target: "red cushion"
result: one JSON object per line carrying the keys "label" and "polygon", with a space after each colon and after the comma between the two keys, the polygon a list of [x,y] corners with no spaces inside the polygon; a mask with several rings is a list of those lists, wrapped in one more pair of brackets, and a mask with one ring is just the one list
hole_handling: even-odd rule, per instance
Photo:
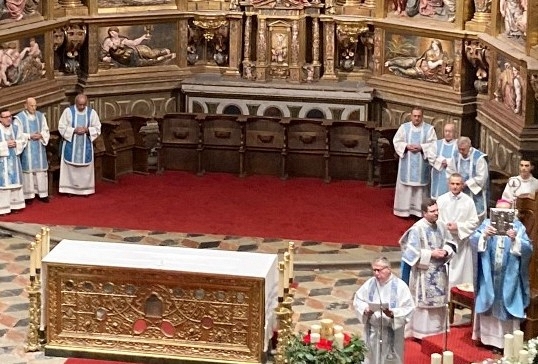
{"label": "red cushion", "polygon": [[474,300],[474,292],[463,291],[456,287],[452,287],[454,288],[451,288],[451,293],[452,295],[463,296],[470,300]]}

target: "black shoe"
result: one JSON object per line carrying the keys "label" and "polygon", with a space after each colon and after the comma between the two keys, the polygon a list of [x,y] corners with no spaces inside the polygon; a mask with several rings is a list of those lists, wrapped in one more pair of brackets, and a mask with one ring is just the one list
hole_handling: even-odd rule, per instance
{"label": "black shoe", "polygon": [[25,199],[25,203],[26,205],[30,205],[32,204],[34,200],[32,199]]}
{"label": "black shoe", "polygon": [[39,197],[39,200],[44,203],[48,203],[50,202],[50,198],[47,196],[45,197]]}

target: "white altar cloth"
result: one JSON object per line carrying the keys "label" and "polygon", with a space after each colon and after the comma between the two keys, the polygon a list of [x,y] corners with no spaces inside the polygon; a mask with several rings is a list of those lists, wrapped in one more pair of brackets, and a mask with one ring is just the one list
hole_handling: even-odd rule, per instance
{"label": "white altar cloth", "polygon": [[146,269],[165,270],[183,272],[263,278],[265,282],[265,330],[264,347],[266,351],[274,329],[275,317],[274,311],[277,306],[278,294],[278,256],[274,254],[268,254],[217,250],[199,249],[133,244],[70,240],[63,240],[43,258],[43,278],[45,278],[47,264],[61,264]]}

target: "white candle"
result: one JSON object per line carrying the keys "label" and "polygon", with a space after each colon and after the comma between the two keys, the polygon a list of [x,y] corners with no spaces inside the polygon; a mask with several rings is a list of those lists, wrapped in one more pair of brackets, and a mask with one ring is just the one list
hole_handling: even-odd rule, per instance
{"label": "white candle", "polygon": [[338,333],[343,333],[343,327],[340,325],[334,325],[333,330],[334,334],[336,335]]}
{"label": "white candle", "polygon": [[453,364],[453,352],[449,351],[444,351],[443,354],[442,363],[445,364]]}
{"label": "white candle", "polygon": [[46,248],[46,253],[42,256],[47,256],[45,255],[49,253],[47,252],[50,252],[50,228],[47,227],[46,230],[46,245],[45,250]]}
{"label": "white candle", "polygon": [[41,234],[36,234],[35,238],[35,242],[36,262],[36,269],[41,269],[42,251],[42,241]]}
{"label": "white candle", "polygon": [[321,322],[321,329],[320,333],[322,338],[328,339],[333,336],[333,320],[331,319],[323,319],[319,322]]}
{"label": "white candle", "polygon": [[504,337],[504,357],[507,358],[512,358],[513,356],[514,340],[514,336],[511,334],[505,334]]}
{"label": "white candle", "polygon": [[312,324],[314,325],[311,325],[310,330],[311,334],[314,333],[319,334],[321,330],[321,325],[316,324]]}
{"label": "white candle", "polygon": [[334,335],[333,342],[336,346],[338,348],[342,349],[344,345],[344,334],[340,332],[341,333],[335,333]]}
{"label": "white candle", "polygon": [[47,229],[44,227],[42,227],[41,230],[41,257],[43,258],[48,254],[47,245],[48,236],[47,233]]}
{"label": "white candle", "polygon": [[317,343],[319,342],[321,337],[319,333],[311,333],[310,337],[312,345],[313,344]]}
{"label": "white candle", "polygon": [[524,335],[523,331],[519,330],[515,330],[513,333],[514,339],[514,343],[512,355],[514,358],[519,355],[521,349],[523,349]]}
{"label": "white candle", "polygon": [[294,242],[289,242],[288,245],[289,259],[290,263],[289,268],[290,266],[289,273],[289,278],[290,282],[293,282],[294,274],[294,260],[295,250],[295,246]]}
{"label": "white candle", "polygon": [[283,257],[284,261],[284,289],[289,289],[289,282],[290,262],[290,256],[289,252],[285,252]]}
{"label": "white candle", "polygon": [[31,277],[35,277],[36,273],[36,257],[35,246],[35,242],[31,242],[30,247],[30,275]]}
{"label": "white candle", "polygon": [[431,353],[431,364],[442,364],[442,358],[441,354],[437,353],[433,353],[432,355]]}
{"label": "white candle", "polygon": [[278,296],[280,297],[284,297],[284,272],[285,268],[284,266],[284,262],[279,262],[278,266],[279,274],[279,283]]}
{"label": "white candle", "polygon": [[520,350],[519,353],[519,360],[520,364],[527,364],[528,362],[528,360],[529,354],[527,350]]}

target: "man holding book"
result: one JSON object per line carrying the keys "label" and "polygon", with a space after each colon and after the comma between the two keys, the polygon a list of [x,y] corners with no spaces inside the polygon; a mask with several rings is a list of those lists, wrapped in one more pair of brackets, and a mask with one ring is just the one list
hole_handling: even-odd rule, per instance
{"label": "man holding book", "polygon": [[525,308],[529,305],[530,299],[529,274],[528,270],[532,251],[532,245],[527,235],[525,226],[516,218],[510,202],[502,199],[497,202],[496,208],[490,210],[490,219],[486,219],[473,234],[470,239],[473,248],[477,255],[477,263],[475,279],[475,315],[472,338],[483,343],[500,349],[504,347],[504,335],[520,329],[520,323],[525,317]]}

